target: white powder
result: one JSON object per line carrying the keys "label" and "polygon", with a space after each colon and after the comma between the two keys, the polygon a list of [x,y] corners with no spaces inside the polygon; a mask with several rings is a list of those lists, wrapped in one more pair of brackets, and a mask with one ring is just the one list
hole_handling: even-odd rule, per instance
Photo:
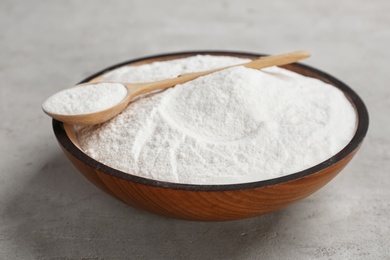
{"label": "white powder", "polygon": [[127,94],[127,90],[126,87],[118,83],[100,83],[85,86],[75,87],[63,90],[50,97],[43,103],[42,108],[46,111],[53,114],[70,115],[87,114],[104,110],[114,106],[124,99]]}
{"label": "white powder", "polygon": [[[276,67],[259,70],[236,67],[199,78],[159,93],[143,97],[129,105],[125,111],[112,120],[101,125],[83,128],[78,131],[78,139],[83,150],[90,156],[107,165],[125,172],[152,179],[179,183],[198,184],[221,184],[250,182],[273,178],[303,170],[324,161],[338,152],[350,141],[355,131],[356,116],[353,108],[341,91],[336,88],[321,81],[307,77]],[[149,81],[169,77],[188,72],[209,69],[208,64],[213,67],[245,62],[246,60],[228,57],[208,56],[198,56],[189,58],[119,69],[108,74],[104,80]]]}
{"label": "white powder", "polygon": [[176,77],[181,74],[207,70],[217,68],[249,62],[249,59],[245,59],[232,57],[203,55],[196,55],[188,58],[172,60],[169,61],[155,62],[134,67],[125,66],[117,69],[104,75],[104,81],[111,82],[145,82],[161,80],[163,79]]}

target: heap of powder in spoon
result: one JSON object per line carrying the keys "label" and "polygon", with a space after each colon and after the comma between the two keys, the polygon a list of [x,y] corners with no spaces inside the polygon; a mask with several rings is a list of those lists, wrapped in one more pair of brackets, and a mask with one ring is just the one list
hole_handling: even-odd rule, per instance
{"label": "heap of powder in spoon", "polygon": [[124,99],[127,94],[127,90],[121,83],[100,83],[95,85],[89,85],[81,87],[75,87],[63,90],[50,97],[43,103],[42,108],[46,111],[53,114],[70,115],[88,114],[89,113],[98,112],[112,107]]}
{"label": "heap of powder in spoon", "polygon": [[[303,76],[287,70],[276,67],[259,70],[236,67],[193,80],[162,92],[142,97],[131,103],[125,111],[110,121],[100,125],[80,128],[77,133],[81,147],[91,157],[109,166],[134,175],[164,181],[193,184],[220,184],[249,182],[274,178],[306,169],[324,161],[340,151],[351,139],[355,132],[356,118],[354,109],[340,90],[321,81]],[[104,81],[138,82],[159,80],[185,73],[199,71],[246,62],[247,60],[230,57],[210,56],[204,55],[137,66],[126,66],[104,75]]]}

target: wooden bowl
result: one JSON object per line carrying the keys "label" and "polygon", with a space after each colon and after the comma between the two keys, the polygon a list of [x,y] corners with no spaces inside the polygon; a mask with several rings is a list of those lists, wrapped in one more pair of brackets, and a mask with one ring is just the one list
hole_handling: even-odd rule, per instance
{"label": "wooden bowl", "polygon": [[[249,183],[222,185],[195,185],[171,183],[148,179],[125,173],[107,166],[91,158],[80,149],[72,126],[53,120],[53,127],[55,135],[61,147],[68,158],[85,177],[102,190],[114,197],[134,207],[169,217],[191,220],[212,221],[242,219],[256,216],[278,210],[306,197],[321,188],[339,173],[348,163],[359,149],[368,129],[368,113],[363,102],[353,90],[337,79],[325,73],[311,67],[295,63],[283,67],[301,74],[319,79],[333,85],[342,90],[355,109],[357,117],[357,129],[353,138],[345,148],[329,159],[315,166],[302,171],[290,174],[282,177]],[[263,55],[250,53],[230,52],[200,51],[169,54],[143,58],[124,62],[105,69],[85,79],[82,83],[92,81],[107,72],[125,65],[137,65],[156,61],[180,58],[200,54],[224,55],[248,58],[255,58]]]}

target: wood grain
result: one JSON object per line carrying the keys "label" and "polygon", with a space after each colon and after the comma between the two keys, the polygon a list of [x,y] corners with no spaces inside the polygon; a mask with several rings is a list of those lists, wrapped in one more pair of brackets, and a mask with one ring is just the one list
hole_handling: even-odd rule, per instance
{"label": "wood grain", "polygon": [[352,158],[356,151],[338,163],[317,173],[292,181],[271,186],[242,190],[214,191],[195,191],[172,189],[152,186],[129,181],[113,176],[107,174],[87,165],[70,154],[68,151],[64,150],[65,154],[82,174],[95,185],[108,194],[134,207],[167,217],[191,220],[214,221],[241,219],[268,213],[281,209],[311,194],[321,188],[338,174]]}

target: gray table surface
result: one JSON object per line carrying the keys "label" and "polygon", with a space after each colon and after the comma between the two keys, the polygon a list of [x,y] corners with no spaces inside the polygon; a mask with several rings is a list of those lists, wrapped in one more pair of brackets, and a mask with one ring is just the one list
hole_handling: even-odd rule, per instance
{"label": "gray table surface", "polygon": [[[303,1],[262,1],[256,0],[234,1],[127,1],[123,0],[103,1],[22,1],[0,0],[0,118],[0,259],[390,259],[390,174],[389,123],[390,105],[389,68],[390,52],[390,0],[359,1]],[[370,114],[370,129],[364,145],[354,159],[340,175],[320,191],[296,204],[273,214],[240,221],[209,223],[183,221],[164,218],[134,209],[104,194],[80,175],[62,154],[52,132],[50,119],[42,113],[40,107],[45,98],[64,87],[74,84],[94,72],[121,61],[159,53],[205,49],[246,51],[273,54],[302,49],[309,50],[314,54],[306,63],[328,72],[351,86],[364,99]]]}

